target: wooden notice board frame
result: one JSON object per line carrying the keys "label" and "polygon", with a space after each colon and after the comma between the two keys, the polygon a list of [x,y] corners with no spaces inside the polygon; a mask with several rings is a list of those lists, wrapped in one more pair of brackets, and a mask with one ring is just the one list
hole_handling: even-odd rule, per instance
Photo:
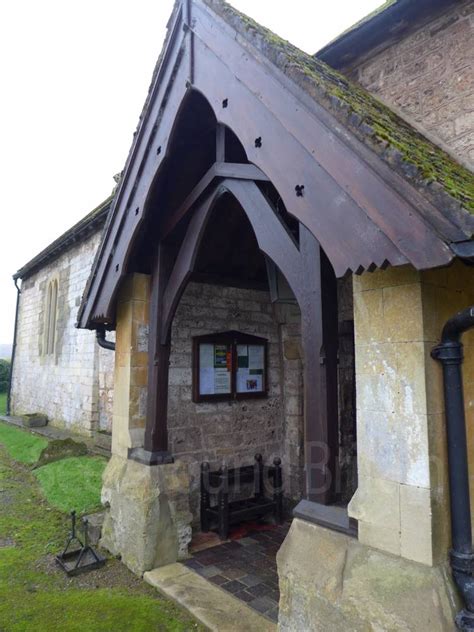
{"label": "wooden notice board frame", "polygon": [[[239,400],[264,398],[268,396],[268,339],[236,331],[229,331],[193,337],[193,356],[192,363],[193,385],[193,401],[197,403],[201,402]],[[226,368],[229,374],[229,392],[211,393],[203,393],[201,381],[201,349],[202,345],[227,346]],[[261,381],[261,389],[253,391],[240,391],[238,382],[239,374],[239,359],[238,350],[239,346],[262,348],[263,364],[263,374],[260,381],[258,374],[253,381],[250,377],[249,381],[255,382],[256,388],[258,388],[258,382]]]}

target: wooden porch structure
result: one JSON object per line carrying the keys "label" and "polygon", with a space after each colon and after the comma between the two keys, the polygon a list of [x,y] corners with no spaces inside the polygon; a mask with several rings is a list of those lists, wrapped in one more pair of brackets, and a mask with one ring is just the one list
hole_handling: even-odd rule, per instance
{"label": "wooden porch structure", "polygon": [[324,504],[331,502],[337,425],[334,421],[337,360],[334,347],[333,280],[348,273],[410,263],[419,269],[448,264],[455,257],[449,243],[467,240],[473,223],[456,212],[451,217],[396,172],[316,100],[292,80],[262,51],[272,47],[269,41],[259,49],[243,35],[246,25],[238,24],[234,13],[228,20],[218,0],[189,0],[176,3],[165,45],[139,125],[81,309],[79,327],[115,326],[115,298],[122,278],[131,271],[151,273],[152,287],[150,322],[147,419],[144,449],[132,450],[129,456],[149,465],[170,462],[167,433],[168,376],[171,326],[176,307],[193,270],[204,232],[214,209],[223,196],[233,197],[247,215],[260,249],[285,277],[301,309],[304,366],[306,498]]}

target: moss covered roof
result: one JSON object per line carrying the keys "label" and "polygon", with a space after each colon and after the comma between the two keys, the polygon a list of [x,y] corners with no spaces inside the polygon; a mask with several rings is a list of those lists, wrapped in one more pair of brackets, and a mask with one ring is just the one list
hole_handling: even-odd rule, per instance
{"label": "moss covered roof", "polygon": [[222,0],[203,0],[207,5],[227,22],[315,100],[335,115],[337,119],[380,156],[395,170],[408,179],[437,206],[449,210],[457,210],[461,207],[474,215],[474,175],[373,96],[321,61],[304,52],[237,10]]}

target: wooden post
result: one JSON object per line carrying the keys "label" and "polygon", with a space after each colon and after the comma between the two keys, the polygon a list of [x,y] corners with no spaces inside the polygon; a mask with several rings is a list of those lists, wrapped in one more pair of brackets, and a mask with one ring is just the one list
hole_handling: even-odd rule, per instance
{"label": "wooden post", "polygon": [[224,163],[226,155],[226,130],[225,126],[221,124],[217,124],[216,129],[216,163]]}
{"label": "wooden post", "polygon": [[135,449],[130,451],[129,457],[143,463],[150,465],[174,462],[168,450],[167,414],[168,400],[168,386],[170,343],[169,336],[163,345],[161,340],[163,297],[167,282],[169,278],[171,266],[171,258],[168,246],[161,242],[158,247],[151,280],[152,284],[150,306],[150,320],[148,358],[148,376],[147,415],[145,433],[144,449]]}
{"label": "wooden post", "polygon": [[223,540],[228,539],[229,529],[229,476],[227,464],[223,464],[220,485],[218,495],[218,530],[220,539]]}
{"label": "wooden post", "polygon": [[278,524],[283,524],[283,486],[282,477],[281,460],[279,457],[275,457],[273,461],[274,470],[273,493],[273,499],[275,503],[275,519]]}
{"label": "wooden post", "polygon": [[264,472],[263,463],[263,458],[261,454],[255,454],[254,473],[254,479],[255,497],[262,498],[264,494],[264,483],[263,476]]}
{"label": "wooden post", "polygon": [[321,272],[321,256],[320,245],[313,235],[304,225],[300,224],[300,249],[305,280],[304,298],[300,302],[303,350],[304,354],[304,404],[306,495],[308,500],[328,505],[332,497],[333,476],[331,469],[333,454],[328,428],[327,405],[327,392],[325,386],[323,335],[323,320]]}
{"label": "wooden post", "polygon": [[210,482],[209,475],[210,467],[208,462],[201,463],[201,478],[200,482],[201,486],[200,493],[200,506],[201,530],[205,533],[210,530],[208,510],[210,506]]}

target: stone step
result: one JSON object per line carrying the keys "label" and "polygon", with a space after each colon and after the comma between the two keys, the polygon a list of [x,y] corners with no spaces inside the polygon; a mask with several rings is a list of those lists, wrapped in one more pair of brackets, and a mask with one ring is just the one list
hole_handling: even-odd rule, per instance
{"label": "stone step", "polygon": [[145,581],[189,611],[196,618],[213,632],[277,632],[277,626],[269,620],[252,609],[243,602],[204,578],[180,563],[176,563],[144,573]]}

